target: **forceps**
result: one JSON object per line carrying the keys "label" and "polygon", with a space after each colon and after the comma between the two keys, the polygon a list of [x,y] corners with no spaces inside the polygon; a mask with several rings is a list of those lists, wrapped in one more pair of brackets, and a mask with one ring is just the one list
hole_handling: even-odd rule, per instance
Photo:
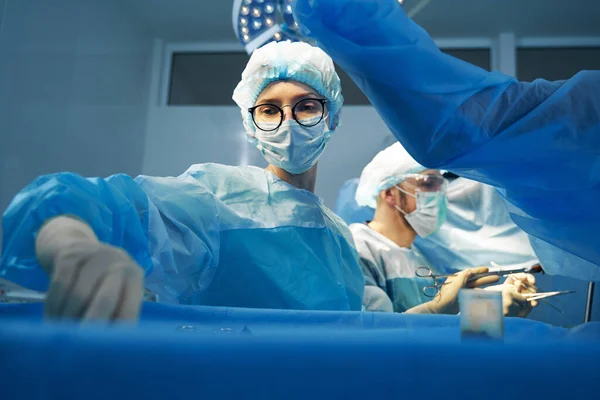
{"label": "forceps", "polygon": [[[422,291],[425,296],[430,297],[434,297],[439,293],[447,278],[453,276],[455,274],[434,274],[432,270],[429,267],[423,266],[416,269],[415,273],[418,278],[431,278],[434,284],[423,287]],[[469,281],[473,281],[486,276],[504,276],[517,273],[536,273],[543,272],[540,264],[537,264],[529,267],[508,270],[496,269],[490,269],[488,272],[476,275],[470,278]]]}
{"label": "forceps", "polygon": [[551,297],[567,294],[575,293],[575,291],[556,291],[552,292],[546,292],[530,293],[526,293],[522,294],[523,296],[527,298],[528,301],[541,300],[546,298]]}
{"label": "forceps", "polygon": [[[0,303],[41,303],[46,301],[46,293],[40,292],[25,288],[13,282],[3,278],[0,278]],[[159,296],[145,288],[144,293],[143,301],[155,302],[159,302]]]}

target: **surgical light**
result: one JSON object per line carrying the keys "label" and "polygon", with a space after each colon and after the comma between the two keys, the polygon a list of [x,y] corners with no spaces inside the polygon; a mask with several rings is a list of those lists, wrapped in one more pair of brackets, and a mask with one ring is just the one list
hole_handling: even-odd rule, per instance
{"label": "surgical light", "polygon": [[[286,40],[295,41],[302,41],[314,44],[314,42],[300,33],[298,25],[293,16],[292,0],[233,0],[232,21],[235,34],[244,47],[247,53],[250,54],[258,48],[270,42]],[[404,0],[398,0],[400,4],[403,4]]]}
{"label": "surgical light", "polygon": [[232,16],[233,25],[236,36],[243,46],[249,55],[256,49],[269,42],[286,40],[312,42],[301,35],[297,24],[293,17],[291,4],[292,0],[234,0]]}

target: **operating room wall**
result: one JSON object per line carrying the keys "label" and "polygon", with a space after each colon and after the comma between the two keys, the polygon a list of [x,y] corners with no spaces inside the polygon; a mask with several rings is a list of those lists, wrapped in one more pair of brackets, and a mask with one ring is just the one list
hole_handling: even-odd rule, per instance
{"label": "operating room wall", "polygon": [[[243,129],[239,107],[233,106],[217,106],[165,107],[156,106],[151,109],[148,116],[147,133],[143,169],[143,174],[154,175],[179,175],[193,163],[214,162],[235,165],[253,165],[262,166],[266,164],[259,151],[249,143]],[[361,170],[377,152],[394,141],[384,123],[371,106],[346,106],[343,111],[342,126],[332,136],[329,144],[319,162],[316,192],[332,209],[342,184],[346,180],[360,175]]]}
{"label": "operating room wall", "polygon": [[119,171],[135,175],[141,172],[144,147],[152,41],[150,36],[117,0],[0,0],[0,130],[0,209],[4,210],[17,192],[38,175],[68,170],[87,176],[105,176]]}

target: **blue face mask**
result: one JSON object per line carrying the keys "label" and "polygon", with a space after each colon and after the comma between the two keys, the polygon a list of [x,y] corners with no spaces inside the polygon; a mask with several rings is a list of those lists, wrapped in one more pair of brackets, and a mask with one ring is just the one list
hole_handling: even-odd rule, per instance
{"label": "blue face mask", "polygon": [[444,191],[440,192],[419,192],[415,195],[407,192],[399,186],[395,186],[401,191],[416,198],[416,207],[415,211],[408,213],[404,212],[397,204],[395,207],[404,214],[406,220],[420,237],[427,237],[437,232],[441,226],[446,221],[447,213],[447,198]]}
{"label": "blue face mask", "polygon": [[[308,170],[315,165],[329,140],[330,136],[324,117],[319,123],[314,126],[308,127],[301,125],[294,120],[287,120],[283,122],[279,128],[273,131],[264,131],[256,129],[255,136],[257,143],[257,147],[268,162],[292,174],[300,174]],[[303,121],[304,124],[310,125],[311,121]]]}

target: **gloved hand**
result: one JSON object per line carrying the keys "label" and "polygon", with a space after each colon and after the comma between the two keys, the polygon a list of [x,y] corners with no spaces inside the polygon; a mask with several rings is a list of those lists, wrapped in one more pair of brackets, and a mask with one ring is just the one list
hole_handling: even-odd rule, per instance
{"label": "gloved hand", "polygon": [[36,251],[41,264],[51,277],[50,286],[46,298],[45,315],[50,318],[62,318],[90,320],[132,320],[137,319],[143,295],[143,270],[125,251],[99,242],[89,227],[82,222],[68,217],[58,217],[48,223],[41,229],[36,242]]}
{"label": "gloved hand", "polygon": [[536,293],[538,290],[535,284],[535,278],[533,275],[525,273],[510,274],[503,284],[493,286],[486,288],[486,290],[501,291],[503,298],[503,315],[507,316],[526,317],[532,309],[538,305],[538,301],[533,301],[529,302],[521,293]]}
{"label": "gloved hand", "polygon": [[426,303],[431,313],[442,314],[456,314],[459,310],[458,297],[459,291],[463,288],[475,288],[499,281],[499,276],[487,276],[474,280],[470,280],[476,275],[488,272],[488,267],[479,267],[464,270],[448,278],[434,299]]}
{"label": "gloved hand", "polygon": [[532,274],[524,273],[519,273],[515,274],[512,274],[507,277],[504,284],[513,285],[518,293],[536,293],[538,290],[535,284],[536,281],[534,276]]}
{"label": "gloved hand", "polygon": [[518,292],[516,286],[506,283],[502,285],[502,292],[503,314],[504,316],[525,318],[530,313],[533,307],[537,306],[537,301],[533,301],[529,302],[522,294]]}

